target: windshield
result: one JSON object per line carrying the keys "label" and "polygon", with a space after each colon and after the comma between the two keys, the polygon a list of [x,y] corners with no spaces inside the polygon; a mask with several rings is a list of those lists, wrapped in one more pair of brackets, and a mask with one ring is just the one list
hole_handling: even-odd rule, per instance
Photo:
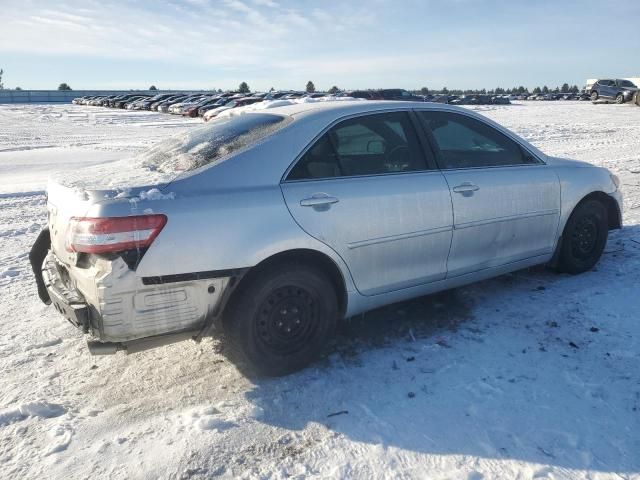
{"label": "windshield", "polygon": [[252,113],[243,115],[215,119],[206,126],[185,135],[169,139],[159,144],[140,156],[142,166],[152,171],[158,171],[162,173],[178,173],[190,171],[215,162],[240,149],[253,144],[284,126],[286,117],[273,114]]}

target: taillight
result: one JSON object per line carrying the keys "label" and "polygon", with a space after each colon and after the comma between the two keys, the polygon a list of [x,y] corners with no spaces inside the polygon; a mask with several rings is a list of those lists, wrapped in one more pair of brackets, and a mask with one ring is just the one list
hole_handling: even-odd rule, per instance
{"label": "taillight", "polygon": [[71,218],[67,239],[67,250],[71,252],[86,253],[108,253],[149,247],[165,225],[167,221],[167,216],[159,214],[137,216],[98,218]]}

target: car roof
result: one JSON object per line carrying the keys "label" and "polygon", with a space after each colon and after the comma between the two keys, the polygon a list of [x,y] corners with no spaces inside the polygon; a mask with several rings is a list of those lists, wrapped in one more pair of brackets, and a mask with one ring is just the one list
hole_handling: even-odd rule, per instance
{"label": "car roof", "polygon": [[428,109],[448,110],[470,112],[462,108],[443,104],[427,102],[407,102],[376,100],[345,100],[343,101],[329,101],[307,102],[284,106],[257,110],[256,113],[271,113],[289,116],[299,119],[318,116],[318,117],[337,118],[354,114],[391,110]]}

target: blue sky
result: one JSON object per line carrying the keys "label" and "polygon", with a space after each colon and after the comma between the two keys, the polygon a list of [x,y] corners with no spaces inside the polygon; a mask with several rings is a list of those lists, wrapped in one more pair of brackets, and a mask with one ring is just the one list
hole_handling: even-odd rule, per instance
{"label": "blue sky", "polygon": [[567,82],[581,86],[587,78],[603,76],[626,77],[640,75],[640,0],[561,1],[387,0],[356,1],[260,0],[138,0],[134,1],[86,0],[0,0],[0,68],[5,69],[4,88],[55,89],[60,82],[67,82],[75,89],[114,88],[145,88],[154,83],[159,88],[234,88],[244,79],[253,90],[280,89],[302,89],[308,80],[313,80],[318,89],[327,89],[334,84],[342,88],[402,87],[407,88],[484,88],[545,85],[554,86]]}

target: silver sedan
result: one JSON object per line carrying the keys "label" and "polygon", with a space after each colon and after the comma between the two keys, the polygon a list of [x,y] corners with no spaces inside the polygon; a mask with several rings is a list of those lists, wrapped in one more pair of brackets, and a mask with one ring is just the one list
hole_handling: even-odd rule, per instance
{"label": "silver sedan", "polygon": [[508,130],[472,111],[440,104],[401,102],[336,101],[267,108],[218,119],[185,137],[170,140],[145,154],[139,168],[169,175],[170,181],[118,191],[76,188],[51,183],[48,193],[49,224],[32,248],[31,258],[41,298],[89,335],[91,353],[133,352],[182,339],[196,339],[224,332],[240,363],[265,375],[280,375],[300,369],[318,357],[339,320],[383,305],[459,286],[541,263],[574,274],[590,270],[602,256],[609,230],[621,228],[621,198],[617,178],[605,169],[582,162],[549,157]]}

